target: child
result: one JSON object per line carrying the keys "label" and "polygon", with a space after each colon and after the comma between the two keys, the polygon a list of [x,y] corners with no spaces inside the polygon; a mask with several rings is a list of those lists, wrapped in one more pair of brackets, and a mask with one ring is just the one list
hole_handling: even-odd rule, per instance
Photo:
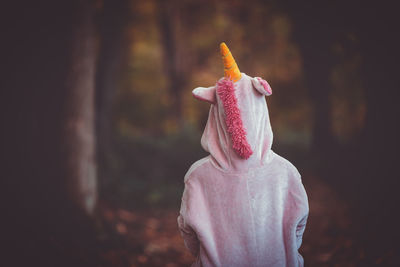
{"label": "child", "polygon": [[186,246],[196,258],[194,266],[303,266],[303,259],[298,250],[301,244],[308,214],[308,202],[306,193],[297,170],[290,162],[273,152],[271,148],[273,138],[265,96],[271,95],[272,91],[268,83],[260,78],[253,78],[239,71],[238,67],[225,43],[221,43],[221,52],[224,63],[224,78],[220,79],[215,86],[206,88],[200,87],[193,90],[194,98],[211,103],[208,121],[201,140],[202,147],[211,154],[191,166],[184,179],[185,184],[178,224]]}

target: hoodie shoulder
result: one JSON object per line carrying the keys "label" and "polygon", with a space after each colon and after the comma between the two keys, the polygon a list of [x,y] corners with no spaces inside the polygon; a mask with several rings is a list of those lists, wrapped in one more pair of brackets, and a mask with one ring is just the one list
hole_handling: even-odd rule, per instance
{"label": "hoodie shoulder", "polygon": [[205,164],[206,164],[210,161],[210,157],[208,156],[206,157],[201,159],[192,164],[188,171],[187,172],[184,178],[184,182],[188,181],[196,172],[199,169]]}
{"label": "hoodie shoulder", "polygon": [[276,166],[284,172],[284,175],[280,177],[286,177],[284,184],[286,184],[288,192],[293,200],[297,203],[296,205],[300,207],[302,217],[309,212],[308,203],[308,198],[304,186],[302,182],[301,176],[296,167],[290,162],[286,159],[276,154],[274,159]]}
{"label": "hoodie shoulder", "polygon": [[279,167],[283,170],[286,170],[290,176],[292,176],[300,180],[301,180],[301,176],[299,172],[295,166],[288,160],[279,155],[274,152],[274,160]]}

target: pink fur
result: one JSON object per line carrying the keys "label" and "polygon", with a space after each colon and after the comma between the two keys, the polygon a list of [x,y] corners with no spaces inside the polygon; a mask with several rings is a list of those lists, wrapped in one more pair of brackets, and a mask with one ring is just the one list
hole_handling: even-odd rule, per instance
{"label": "pink fur", "polygon": [[230,134],[234,151],[242,158],[247,159],[251,156],[253,152],[247,140],[246,136],[246,132],[243,126],[243,123],[240,116],[240,112],[235,94],[234,82],[232,80],[224,78],[217,82],[217,93],[221,100],[222,101],[226,117],[225,121],[226,123],[228,133]]}

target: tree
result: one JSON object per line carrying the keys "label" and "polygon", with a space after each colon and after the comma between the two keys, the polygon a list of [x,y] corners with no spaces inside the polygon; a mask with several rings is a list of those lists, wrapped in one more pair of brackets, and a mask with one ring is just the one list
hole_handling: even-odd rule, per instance
{"label": "tree", "polygon": [[129,7],[129,1],[125,0],[117,1],[105,0],[99,17],[99,22],[100,44],[96,74],[96,122],[97,144],[97,157],[99,165],[99,177],[101,181],[103,177],[102,174],[107,175],[109,168],[108,164],[110,160],[108,156],[112,151],[111,141],[112,137],[112,107],[114,95],[117,87],[117,79],[124,63],[124,57],[126,56],[129,46],[129,38],[127,35],[126,26],[129,22],[131,9]]}
{"label": "tree", "polygon": [[[62,2],[46,1],[9,3],[3,9],[2,22],[4,42],[2,42],[0,51],[5,67],[0,70],[4,76],[2,80],[1,105],[5,128],[2,134],[2,159],[5,167],[1,174],[6,178],[2,193],[4,209],[3,228],[7,231],[2,235],[7,245],[6,257],[2,260],[9,266],[33,265],[42,266],[91,266],[94,261],[90,249],[93,245],[94,235],[90,217],[94,210],[96,201],[96,175],[94,127],[94,74],[96,58],[96,39],[93,21],[95,9],[91,1],[76,1]],[[77,256],[83,247],[89,248],[85,256]]]}
{"label": "tree", "polygon": [[65,174],[72,199],[79,207],[89,214],[93,213],[96,203],[97,192],[95,146],[95,125],[94,121],[95,115],[95,72],[97,51],[96,51],[94,19],[94,10],[89,1],[78,1],[76,5],[76,21],[71,23],[73,28],[71,29],[72,40],[69,53],[70,57],[69,69],[67,73],[66,92],[64,105],[64,123],[62,131],[61,138],[65,141],[63,151],[66,159],[65,166]]}
{"label": "tree", "polygon": [[342,27],[341,23],[334,17],[338,14],[339,6],[336,2],[314,1],[302,2],[290,1],[286,1],[283,6],[289,14],[293,22],[294,28],[294,40],[298,44],[302,54],[306,85],[307,85],[312,103],[314,113],[312,135],[312,150],[320,155],[323,155],[334,147],[334,139],[332,131],[332,122],[331,99],[332,85],[330,79],[332,68],[335,62],[335,58],[332,49],[334,43],[339,37]]}
{"label": "tree", "polygon": [[[168,81],[167,90],[171,98],[172,102],[171,112],[170,116],[178,123],[178,126],[182,126],[183,103],[182,92],[187,82],[190,65],[184,57],[184,49],[185,47],[183,38],[177,31],[181,30],[179,27],[181,18],[180,13],[182,8],[174,1],[169,1],[157,0],[157,14],[163,53],[163,66],[164,66]],[[176,38],[180,35],[181,39]]]}

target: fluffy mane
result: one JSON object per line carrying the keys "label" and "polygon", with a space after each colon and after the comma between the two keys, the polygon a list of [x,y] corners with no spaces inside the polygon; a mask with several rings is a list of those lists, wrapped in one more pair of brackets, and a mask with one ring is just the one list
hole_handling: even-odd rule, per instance
{"label": "fluffy mane", "polygon": [[232,80],[226,78],[220,79],[217,84],[217,93],[222,102],[225,113],[226,118],[225,119],[227,130],[230,135],[234,151],[243,159],[247,159],[251,156],[253,152],[247,140],[246,136],[246,132],[244,128],[243,123],[241,119],[240,112],[235,94],[234,82]]}

